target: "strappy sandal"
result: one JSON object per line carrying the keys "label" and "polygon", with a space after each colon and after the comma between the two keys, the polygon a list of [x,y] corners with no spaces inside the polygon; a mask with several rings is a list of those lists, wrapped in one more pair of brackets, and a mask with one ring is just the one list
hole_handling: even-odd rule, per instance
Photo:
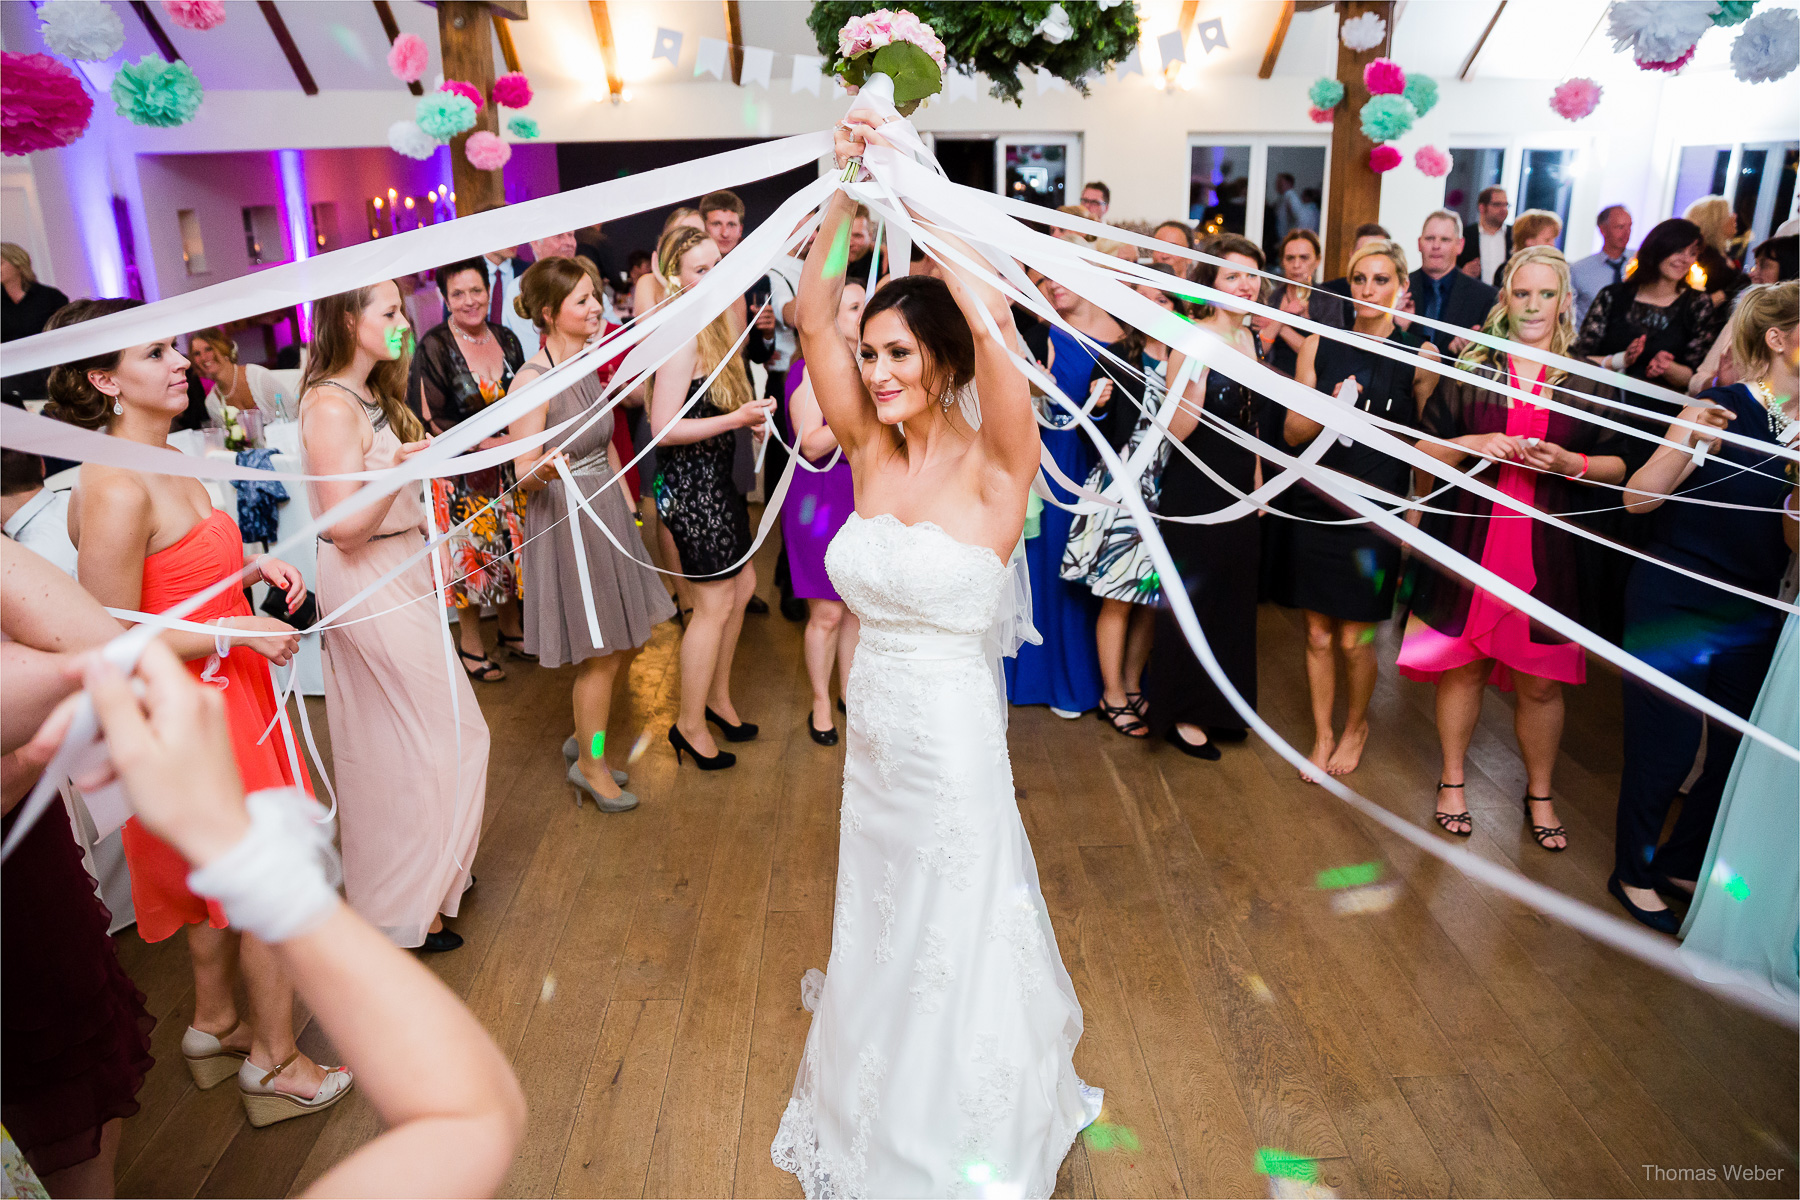
{"label": "strappy sandal", "polygon": [[[1559,853],[1566,849],[1568,840],[1565,828],[1561,824],[1553,827],[1536,825],[1532,820],[1531,802],[1550,802],[1554,797],[1536,797],[1526,793],[1524,803],[1526,819],[1539,846],[1551,853]],[[1559,836],[1565,840],[1563,846],[1550,846],[1547,840]]]}
{"label": "strappy sandal", "polygon": [[536,663],[537,656],[526,651],[524,647],[525,641],[522,635],[516,637],[507,635],[502,632],[497,632],[496,637],[498,645],[497,649],[504,651],[515,659]]}
{"label": "strappy sandal", "polygon": [[1147,704],[1141,691],[1126,692],[1126,706],[1143,718],[1147,718],[1148,714]]}
{"label": "strappy sandal", "polygon": [[[1472,814],[1466,810],[1460,813],[1445,813],[1440,809],[1434,812],[1434,820],[1448,833],[1454,836],[1466,838],[1472,836]],[[1436,785],[1439,792],[1446,789],[1463,789],[1465,785],[1461,783],[1453,784],[1440,782]]]}
{"label": "strappy sandal", "polygon": [[457,653],[465,661],[464,669],[470,678],[482,682],[499,682],[506,678],[504,670],[485,656],[473,654],[458,647]]}
{"label": "strappy sandal", "polygon": [[[1116,730],[1125,736],[1135,739],[1142,739],[1148,735],[1148,726],[1140,719],[1136,710],[1129,704],[1113,706],[1106,704],[1103,699],[1098,706],[1097,714],[1099,718],[1109,723]],[[1121,725],[1120,718],[1125,718],[1125,722]]]}
{"label": "strappy sandal", "polygon": [[298,1059],[301,1052],[297,1049],[272,1069],[266,1071],[245,1059],[238,1072],[241,1101],[250,1124],[258,1128],[325,1110],[338,1103],[352,1089],[354,1077],[347,1067],[327,1068],[324,1079],[313,1097],[307,1098],[278,1091],[274,1086],[274,1080]]}

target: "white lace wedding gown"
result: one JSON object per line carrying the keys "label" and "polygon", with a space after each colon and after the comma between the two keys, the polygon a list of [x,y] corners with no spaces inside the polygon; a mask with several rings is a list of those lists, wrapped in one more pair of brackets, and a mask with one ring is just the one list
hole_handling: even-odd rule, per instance
{"label": "white lace wedding gown", "polygon": [[1076,1077],[1071,1057],[1082,1030],[1082,1014],[1057,948],[1015,798],[1003,717],[986,640],[1010,573],[990,549],[958,542],[936,525],[852,515],[827,550],[826,566],[833,584],[863,624],[847,695],[849,724],[832,949],[822,989],[810,971],[804,997],[814,1014],[794,1088],[771,1151],[776,1165],[798,1176],[807,1197],[993,1196],[1048,1197],[1074,1136],[1099,1114],[1101,1094]]}

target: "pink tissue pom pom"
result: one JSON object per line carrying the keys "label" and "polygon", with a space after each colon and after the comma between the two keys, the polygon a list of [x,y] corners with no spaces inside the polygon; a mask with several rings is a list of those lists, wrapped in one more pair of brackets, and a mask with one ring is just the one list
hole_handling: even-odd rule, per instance
{"label": "pink tissue pom pom", "polygon": [[1637,58],[1635,63],[1640,69],[1657,71],[1674,74],[1678,72],[1692,60],[1697,50],[1697,43],[1689,47],[1679,58],[1667,61],[1653,61]]}
{"label": "pink tissue pom pom", "polygon": [[438,91],[459,95],[471,101],[477,111],[482,108],[484,101],[480,91],[473,85],[465,81],[452,79],[448,79],[439,85]]}
{"label": "pink tissue pom pom", "polygon": [[430,51],[423,39],[411,33],[402,33],[394,40],[387,57],[388,65],[393,75],[404,82],[411,83],[420,80],[429,64]]}
{"label": "pink tissue pom pom", "polygon": [[1323,124],[1331,124],[1334,118],[1334,109],[1325,109],[1312,106],[1309,110],[1309,117],[1313,122]]}
{"label": "pink tissue pom pom", "polygon": [[1577,121],[1592,113],[1597,108],[1603,89],[1591,78],[1579,77],[1563,82],[1554,89],[1549,102],[1551,108],[1559,115],[1571,121]]}
{"label": "pink tissue pom pom", "polygon": [[46,54],[0,53],[0,154],[17,155],[66,146],[80,138],[87,128],[93,111],[93,98],[65,65]]}
{"label": "pink tissue pom pom", "polygon": [[1392,94],[1401,94],[1405,89],[1406,77],[1403,69],[1391,59],[1377,58],[1366,65],[1364,72],[1364,83],[1371,95]]}
{"label": "pink tissue pom pom", "polygon": [[186,29],[204,31],[223,23],[226,18],[226,11],[220,0],[163,0],[163,8],[174,23]]}
{"label": "pink tissue pom pom", "polygon": [[1421,173],[1429,177],[1442,177],[1448,173],[1452,164],[1451,156],[1441,149],[1431,145],[1421,147],[1415,154],[1414,163]]}
{"label": "pink tissue pom pom", "polygon": [[1382,144],[1374,147],[1370,154],[1369,164],[1372,171],[1379,174],[1389,171],[1400,165],[1404,158],[1399,150],[1390,145]]}
{"label": "pink tissue pom pom", "polygon": [[464,151],[469,163],[478,170],[498,170],[511,158],[511,147],[495,134],[484,130],[470,134],[465,144]]}
{"label": "pink tissue pom pom", "polygon": [[493,100],[499,106],[516,109],[523,108],[531,102],[533,94],[529,81],[524,74],[515,72],[502,75],[495,80],[492,91]]}

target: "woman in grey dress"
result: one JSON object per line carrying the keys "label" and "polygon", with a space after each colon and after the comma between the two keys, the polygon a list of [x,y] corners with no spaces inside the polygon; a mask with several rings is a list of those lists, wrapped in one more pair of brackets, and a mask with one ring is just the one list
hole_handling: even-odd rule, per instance
{"label": "woman in grey dress", "polygon": [[[563,745],[570,783],[603,811],[620,812],[637,806],[637,797],[620,789],[627,773],[607,767],[603,748],[616,673],[651,636],[655,625],[675,615],[667,593],[647,564],[650,560],[634,522],[611,439],[614,416],[610,411],[551,453],[529,452],[514,461],[520,486],[528,494],[524,530],[533,547],[524,564],[524,632],[526,647],[546,669],[577,663],[573,695],[576,734]],[[513,387],[522,387],[575,354],[598,332],[602,309],[591,272],[576,259],[553,257],[538,261],[524,274],[515,307],[543,333],[544,345],[517,373]],[[604,389],[595,373],[586,372],[574,383],[515,421],[508,432],[517,440],[590,410]],[[592,509],[606,524],[611,540],[584,515],[579,515],[587,587],[602,640],[596,646],[590,632],[582,568],[567,521],[572,507],[556,466],[562,460]]]}

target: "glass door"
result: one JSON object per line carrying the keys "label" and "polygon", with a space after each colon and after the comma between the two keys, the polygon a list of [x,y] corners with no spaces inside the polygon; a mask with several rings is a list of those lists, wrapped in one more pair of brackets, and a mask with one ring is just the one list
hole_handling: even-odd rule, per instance
{"label": "glass door", "polygon": [[1002,195],[1052,209],[1074,203],[1082,183],[1080,171],[1080,144],[1078,135],[1027,135],[1005,135],[995,140],[995,174]]}
{"label": "glass door", "polygon": [[1189,140],[1189,195],[1187,217],[1199,237],[1228,233],[1242,235],[1261,246],[1272,262],[1280,240],[1295,226],[1321,232],[1326,197],[1328,143],[1325,137],[1289,136],[1253,137],[1217,143],[1204,135],[1192,135]]}

